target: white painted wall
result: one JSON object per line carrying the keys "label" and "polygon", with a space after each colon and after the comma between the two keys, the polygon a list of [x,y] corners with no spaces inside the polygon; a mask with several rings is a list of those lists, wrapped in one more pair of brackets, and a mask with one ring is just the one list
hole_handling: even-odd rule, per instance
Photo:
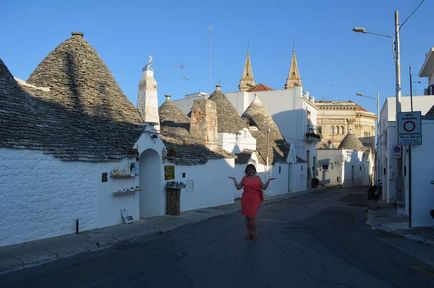
{"label": "white painted wall", "polygon": [[[181,190],[181,194],[180,207],[181,211],[185,211],[202,208],[225,205],[234,203],[234,195],[232,191],[235,189],[232,180],[227,177],[233,175],[234,165],[234,159],[221,159],[217,160],[210,160],[204,165],[187,166],[179,165],[175,166],[175,177],[174,181],[182,181],[188,186]],[[170,165],[170,163],[166,163],[165,165]]]}
{"label": "white painted wall", "polygon": [[[397,197],[396,193],[397,187],[401,186],[400,179],[398,173],[398,160],[393,155],[393,147],[398,143],[397,139],[396,122],[396,104],[395,97],[387,97],[381,109],[380,115],[379,132],[379,149],[378,154],[380,166],[380,181],[383,187],[383,200],[389,203],[395,201]],[[423,96],[413,96],[413,110],[418,112],[419,110],[423,116],[434,104],[434,95],[425,95]],[[401,110],[405,112],[410,111],[411,107],[411,99],[407,96],[403,96],[401,103]],[[408,191],[405,185],[403,186],[404,199],[407,197]],[[408,202],[406,201],[406,206],[405,210],[408,211]],[[404,164],[407,159],[403,159]]]}
{"label": "white painted wall", "polygon": [[[324,150],[317,150],[318,160],[318,178],[320,181],[321,185],[330,186],[343,185],[343,177],[345,176],[344,172],[344,161],[343,150],[333,149],[328,149]],[[324,164],[328,165],[328,169],[324,170],[322,166]]]}
{"label": "white painted wall", "polygon": [[[139,192],[127,193],[120,196],[114,196],[114,192],[138,186],[139,182],[139,176],[119,178],[110,177],[110,172],[117,168],[128,174],[131,162],[139,166],[135,158],[126,158],[118,162],[107,162],[97,163],[93,162],[63,161],[38,151],[11,149],[0,149],[0,218],[2,222],[0,226],[0,246],[13,244],[67,234],[75,233],[76,219],[79,219],[81,231],[123,223],[120,210],[127,209],[130,215],[135,219],[139,219]],[[152,148],[161,151],[164,147],[160,139],[151,139],[148,135],[144,134],[135,145],[139,152]],[[156,179],[156,186],[161,192],[162,184],[160,179]],[[107,173],[107,182],[102,182],[102,173]]]}
{"label": "white painted wall", "polygon": [[244,150],[248,150],[252,151],[256,150],[256,140],[247,128],[242,128],[244,129],[239,131],[239,134],[221,133],[218,134],[218,141],[220,146],[226,151],[230,153],[239,153]]}
{"label": "white painted wall", "polygon": [[[8,245],[33,240],[51,237],[75,232],[76,219],[80,220],[80,230],[86,230],[98,227],[100,224],[98,220],[102,215],[98,209],[97,201],[99,200],[98,194],[104,190],[110,193],[112,189],[110,182],[101,183],[101,173],[109,171],[116,163],[108,163],[100,164],[77,162],[67,162],[61,161],[39,151],[0,149],[0,211],[1,215],[0,236],[0,246]],[[106,223],[107,219],[101,217],[101,224]],[[117,216],[120,220],[120,211],[116,211]]]}
{"label": "white painted wall", "polygon": [[307,189],[307,177],[306,175],[307,163],[291,163],[290,166],[289,170],[291,171],[290,174],[291,185],[290,187],[291,191],[289,192],[295,192],[306,191]]}
{"label": "white painted wall", "polygon": [[434,158],[434,153],[432,153],[434,142],[434,120],[422,120],[423,141],[423,145],[412,145],[412,218],[412,223],[415,227],[422,226],[434,226],[434,219],[429,215],[429,211],[434,209],[434,183]]}
{"label": "white painted wall", "polygon": [[[369,173],[371,172],[370,167],[371,167],[372,157],[368,157],[361,151],[356,151],[344,149],[326,149],[324,150],[318,150],[318,177],[321,183],[327,186],[332,186],[341,185],[346,187],[359,186],[365,186],[370,185],[370,177]],[[321,164],[325,164],[328,163],[328,169],[324,170]]]}

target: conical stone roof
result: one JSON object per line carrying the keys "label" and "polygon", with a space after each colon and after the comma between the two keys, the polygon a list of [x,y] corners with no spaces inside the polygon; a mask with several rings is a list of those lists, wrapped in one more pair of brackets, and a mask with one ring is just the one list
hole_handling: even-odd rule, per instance
{"label": "conical stone roof", "polygon": [[190,118],[185,115],[170,99],[170,97],[166,96],[166,100],[159,108],[161,134],[161,138],[167,149],[167,160],[179,165],[200,165],[205,164],[208,160],[212,159],[233,158],[233,155],[220,149],[217,151],[212,151],[203,144],[203,141],[192,136],[189,131],[190,123]]}
{"label": "conical stone roof", "polygon": [[345,136],[338,147],[338,149],[345,149],[359,151],[365,151],[366,149],[360,140],[354,134],[350,132]]}
{"label": "conical stone roof", "polygon": [[269,159],[269,163],[282,162],[286,160],[289,146],[286,142],[281,134],[279,129],[265,107],[256,96],[254,100],[248,107],[241,117],[251,126],[257,127],[257,131],[250,131],[257,141],[256,146],[260,155],[259,159],[265,163],[268,155]]}
{"label": "conical stone roof", "polygon": [[111,161],[117,161],[127,156],[143,130],[143,126],[124,122],[118,122],[75,112],[55,102],[50,101],[51,96],[49,91],[35,87],[26,86],[20,87],[3,62],[0,59],[0,148],[35,150],[42,151],[46,154],[51,154],[55,157],[69,161],[90,161],[94,162]]}
{"label": "conical stone roof", "polygon": [[190,121],[189,117],[188,117],[171,101],[169,97],[166,97],[166,100],[159,108],[160,125],[163,126],[182,127],[188,129]]}
{"label": "conical stone roof", "polygon": [[247,127],[246,123],[241,119],[236,110],[231,103],[227,98],[221,91],[220,86],[217,85],[215,91],[210,95],[209,99],[214,101],[216,103],[217,115],[218,129],[218,133],[229,133],[234,134],[238,133],[242,129]]}
{"label": "conical stone roof", "polygon": [[138,111],[129,101],[123,93],[110,72],[96,51],[83,37],[83,33],[72,33],[72,37],[62,43],[50,53],[38,66],[30,76],[27,82],[36,86],[50,88],[49,101],[57,103],[72,111],[116,121],[138,123],[144,122],[143,121]]}

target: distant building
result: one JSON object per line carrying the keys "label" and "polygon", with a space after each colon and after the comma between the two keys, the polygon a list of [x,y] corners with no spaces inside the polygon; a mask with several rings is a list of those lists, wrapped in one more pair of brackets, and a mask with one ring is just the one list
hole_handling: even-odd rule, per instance
{"label": "distant building", "polygon": [[347,187],[366,186],[373,183],[374,159],[370,149],[364,146],[358,138],[352,133],[348,133],[337,148],[324,149],[320,149],[317,151],[318,157],[318,178],[321,184],[327,186],[343,186]]}
{"label": "distant building", "polygon": [[321,134],[321,141],[317,144],[317,148],[337,148],[346,135],[350,132],[354,134],[364,145],[375,151],[375,132],[377,116],[373,113],[368,111],[356,103],[349,101],[316,101],[315,104],[318,108],[317,121],[318,128]]}
{"label": "distant building", "polygon": [[[243,115],[243,119],[246,112],[252,104],[260,105],[267,114],[271,117],[272,121],[276,124],[281,135],[286,143],[290,144],[290,150],[295,154],[291,163],[287,163],[288,178],[290,183],[289,187],[294,187],[289,191],[298,191],[306,189],[315,175],[316,171],[316,143],[319,141],[320,137],[316,129],[317,109],[314,99],[302,88],[295,52],[292,55],[291,64],[286,82],[282,86],[286,89],[276,90],[261,83],[257,84],[253,76],[253,71],[249,52],[247,52],[245,64],[239,86],[240,91],[234,92],[225,92],[224,94],[236,111],[239,116]],[[184,113],[189,113],[195,99],[205,99],[208,97],[206,93],[198,93],[194,95],[190,94],[183,99],[174,100],[175,105],[181,109]],[[294,170],[294,165],[300,165],[302,162],[308,168],[299,167],[300,171]],[[270,155],[274,153],[269,152],[266,154],[262,153],[259,157],[265,159]],[[261,128],[263,132],[267,130],[265,126]],[[302,180],[299,176],[301,170]],[[224,145],[222,141],[219,145]],[[274,129],[271,125],[269,128]],[[278,169],[281,171],[282,167]]]}

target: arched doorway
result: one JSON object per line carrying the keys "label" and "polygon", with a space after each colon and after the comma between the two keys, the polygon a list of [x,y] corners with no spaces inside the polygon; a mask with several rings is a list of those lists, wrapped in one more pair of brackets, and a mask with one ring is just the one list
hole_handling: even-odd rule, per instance
{"label": "arched doorway", "polygon": [[139,198],[140,208],[139,206],[140,218],[143,218],[160,215],[162,214],[163,200],[163,196],[164,196],[161,185],[161,160],[158,153],[152,149],[148,149],[141,153],[139,161],[139,183],[140,189]]}

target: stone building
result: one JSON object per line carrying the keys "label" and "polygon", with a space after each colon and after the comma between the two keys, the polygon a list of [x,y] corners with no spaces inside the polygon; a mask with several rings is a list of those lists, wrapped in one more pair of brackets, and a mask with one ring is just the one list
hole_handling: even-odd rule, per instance
{"label": "stone building", "polygon": [[[255,145],[259,163],[264,165],[268,156],[271,170],[277,168],[279,175],[279,179],[285,179],[288,192],[306,190],[316,172],[316,144],[320,138],[315,128],[317,111],[314,99],[303,89],[295,53],[295,50],[292,54],[291,63],[288,75],[283,85],[284,89],[276,90],[262,83],[257,84],[253,76],[253,71],[249,51],[247,53],[242,75],[239,84],[239,91],[233,92],[225,92],[223,106],[218,105],[219,121],[231,123],[229,127],[237,123],[233,115],[242,116],[249,124],[253,124],[245,112],[250,108],[254,111],[261,111],[262,115],[255,113],[258,118],[268,119],[260,132],[255,135],[255,125],[248,125],[249,129],[244,128],[241,133],[235,134],[236,130],[219,131],[219,144],[234,153],[242,152],[247,141],[240,139],[246,134],[254,134],[257,143],[250,143]],[[281,138],[289,147],[288,156],[283,166],[281,162],[277,166],[274,160],[270,160],[280,148],[273,146],[273,152],[267,150],[265,146],[266,141],[261,141],[267,137],[266,126],[270,125],[269,119],[277,128],[280,135],[275,139],[277,144]],[[185,113],[189,113],[194,101],[198,99],[207,99],[208,94],[204,93],[187,94],[183,99],[174,100],[175,105]],[[219,113],[219,106],[231,107],[225,110],[227,113]],[[270,131],[274,131],[275,127],[269,126]],[[218,90],[219,98],[224,94]],[[230,147],[230,143],[234,143],[236,147]],[[243,149],[237,149],[243,144]]]}
{"label": "stone building", "polygon": [[[0,60],[0,172],[0,208],[4,225],[0,225],[0,246],[56,236],[91,229],[123,223],[121,211],[126,211],[135,219],[151,212],[139,204],[140,194],[163,193],[161,177],[161,157],[164,146],[160,139],[147,132],[150,126],[144,123],[138,111],[128,100],[95,50],[84,38],[82,33],[73,33],[71,37],[50,52],[32,73],[27,81],[15,80],[5,64]],[[159,200],[153,203],[155,207],[165,204]]]}
{"label": "stone building", "polygon": [[323,149],[318,149],[318,178],[321,184],[327,186],[342,186],[346,187],[365,186],[372,184],[374,167],[373,155],[368,147],[367,149],[356,136],[350,132],[343,139],[337,148]]}
{"label": "stone building", "polygon": [[317,148],[337,148],[346,135],[351,132],[366,146],[374,150],[375,150],[375,125],[377,117],[374,113],[368,111],[356,103],[349,101],[316,101],[315,103],[318,108],[317,121],[318,130],[320,130],[321,136],[321,141],[317,144]]}
{"label": "stone building", "polygon": [[[144,121],[138,110],[129,101],[96,51],[84,38],[83,33],[72,33],[72,37],[63,42],[47,55],[26,81],[14,79],[6,65],[0,60],[0,207],[3,223],[0,227],[0,246],[74,233],[77,228],[81,231],[123,223],[122,211],[137,219],[166,214],[166,181],[182,181],[187,185],[181,196],[181,211],[234,203],[233,193],[221,193],[233,190],[233,184],[226,179],[234,170],[234,155],[220,149],[210,150],[201,139],[190,134],[190,118],[184,115],[173,116],[174,106],[169,102],[162,105],[160,121],[162,127],[160,134],[154,129],[155,121],[150,125]],[[152,107],[157,111],[158,107],[156,101],[147,101]]]}

